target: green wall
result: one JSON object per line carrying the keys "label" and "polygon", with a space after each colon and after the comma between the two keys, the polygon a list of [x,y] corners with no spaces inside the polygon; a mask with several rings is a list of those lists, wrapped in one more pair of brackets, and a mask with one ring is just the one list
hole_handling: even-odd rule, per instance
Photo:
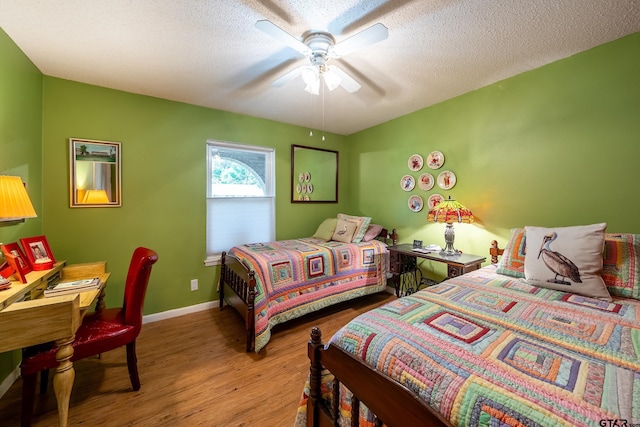
{"label": "green wall", "polygon": [[[38,217],[26,220],[23,224],[6,226],[0,225],[0,242],[5,243],[17,242],[23,237],[42,235],[42,168],[41,151],[42,129],[42,74],[0,28],[0,174],[20,176],[24,181]],[[20,359],[20,351],[0,354],[0,382],[14,369]]]}
{"label": "green wall", "polygon": [[[640,199],[636,190],[640,153],[640,32],[621,39],[363,131],[349,137],[350,156],[354,162],[349,177],[353,209],[369,213],[385,225],[398,227],[401,241],[408,243],[415,239],[444,246],[444,224],[426,223],[427,210],[415,214],[408,209],[407,200],[411,194],[421,195],[425,201],[434,192],[457,199],[473,211],[477,222],[473,224],[456,224],[456,247],[464,252],[486,254],[491,240],[496,239],[502,244],[508,239],[510,228],[527,225],[562,226],[607,222],[609,231],[640,233],[640,225],[634,212],[640,211]],[[437,173],[449,169],[457,175],[457,184],[448,192],[437,187],[430,191],[415,189],[407,194],[399,186],[403,174]],[[436,172],[425,167],[419,172],[410,173],[406,161],[416,152],[425,158],[435,149],[445,154],[445,165]],[[388,172],[379,173],[382,164]]]}
{"label": "green wall", "polygon": [[[276,234],[278,239],[310,235],[324,218],[335,215],[343,206],[334,204],[310,206],[290,203],[290,144],[320,145],[309,134],[308,129],[221,111],[44,76],[43,155],[45,232],[55,256],[74,263],[105,259],[112,274],[107,291],[107,306],[121,303],[124,279],[131,254],[139,244],[158,251],[159,261],[154,268],[145,304],[145,314],[155,313],[215,300],[219,267],[204,267],[205,251],[206,140],[213,139],[274,147],[276,151]],[[122,208],[69,208],[69,137],[122,142]],[[340,150],[344,148],[345,136],[328,135],[323,147]],[[190,279],[199,279],[199,291],[190,291]],[[340,186],[346,194],[346,181]]]}

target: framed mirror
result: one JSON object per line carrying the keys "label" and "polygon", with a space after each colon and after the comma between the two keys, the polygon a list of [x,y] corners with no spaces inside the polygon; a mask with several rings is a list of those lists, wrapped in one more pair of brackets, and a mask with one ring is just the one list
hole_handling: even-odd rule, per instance
{"label": "framed mirror", "polygon": [[291,145],[291,203],[338,203],[338,151],[298,145]]}
{"label": "framed mirror", "polygon": [[121,197],[121,144],[117,142],[97,141],[93,140],[70,138],[70,207],[121,207]]}

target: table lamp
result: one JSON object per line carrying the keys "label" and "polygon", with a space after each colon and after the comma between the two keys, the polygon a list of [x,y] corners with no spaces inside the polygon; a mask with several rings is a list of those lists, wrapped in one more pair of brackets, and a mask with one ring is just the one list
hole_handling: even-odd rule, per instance
{"label": "table lamp", "polygon": [[454,222],[465,223],[474,223],[474,217],[472,212],[460,203],[449,196],[448,199],[440,203],[431,209],[428,214],[427,222],[442,222],[446,223],[445,236],[446,247],[441,251],[441,255],[456,255],[461,253],[453,247],[455,235],[453,225]]}
{"label": "table lamp", "polygon": [[0,175],[0,223],[12,223],[23,222],[25,218],[33,218],[37,216],[21,178],[17,176],[12,176]]}

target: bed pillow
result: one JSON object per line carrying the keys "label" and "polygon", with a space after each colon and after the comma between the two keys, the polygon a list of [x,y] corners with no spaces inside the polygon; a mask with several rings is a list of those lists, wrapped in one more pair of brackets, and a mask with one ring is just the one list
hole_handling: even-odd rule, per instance
{"label": "bed pillow", "polygon": [[338,220],[337,218],[326,218],[320,225],[312,237],[321,239],[327,241],[331,240],[337,224]]}
{"label": "bed pillow", "polygon": [[497,265],[496,273],[502,274],[518,278],[525,278],[524,265],[526,250],[525,228],[515,228],[511,230],[511,236]]}
{"label": "bed pillow", "polygon": [[640,299],[640,234],[605,234],[605,240],[602,277],[611,295],[636,299]]}
{"label": "bed pillow", "polygon": [[367,229],[363,237],[362,241],[367,242],[372,240],[376,238],[381,232],[383,228],[381,225],[375,224],[370,224]]}
{"label": "bed pillow", "polygon": [[526,239],[528,248],[526,252],[524,269],[527,282],[535,286],[569,292],[606,301],[612,301],[611,297],[601,276],[603,263],[604,231],[606,227],[605,223],[583,226],[565,227],[555,228],[533,227],[525,227]]}
{"label": "bed pillow", "polygon": [[354,222],[356,225],[356,229],[352,239],[352,243],[359,243],[362,241],[363,237],[366,232],[369,225],[371,221],[371,217],[366,217],[347,215],[341,213],[337,215],[338,220],[346,220]]}
{"label": "bed pillow", "polygon": [[355,222],[342,219],[338,219],[336,227],[331,239],[332,240],[345,243],[351,243],[356,229],[356,224]]}

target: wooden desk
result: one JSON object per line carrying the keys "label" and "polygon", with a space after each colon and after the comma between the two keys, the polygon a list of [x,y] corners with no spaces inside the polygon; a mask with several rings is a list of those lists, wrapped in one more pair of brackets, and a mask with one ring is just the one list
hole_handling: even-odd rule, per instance
{"label": "wooden desk", "polygon": [[[71,265],[65,267],[65,260],[55,264],[51,270],[30,272],[26,275],[27,283],[13,282],[10,288],[0,292],[0,352],[4,352],[53,341],[59,346],[55,357],[59,363],[54,380],[54,389],[57,401],[60,427],[68,426],[68,410],[71,391],[75,377],[75,373],[71,359],[73,352],[72,342],[84,315],[93,303],[97,301],[96,309],[101,310],[104,306],[104,288],[110,275],[106,270],[106,262]],[[75,294],[45,298],[41,295],[48,283],[59,280],[71,280],[91,277],[99,277],[102,285],[99,289]]]}

